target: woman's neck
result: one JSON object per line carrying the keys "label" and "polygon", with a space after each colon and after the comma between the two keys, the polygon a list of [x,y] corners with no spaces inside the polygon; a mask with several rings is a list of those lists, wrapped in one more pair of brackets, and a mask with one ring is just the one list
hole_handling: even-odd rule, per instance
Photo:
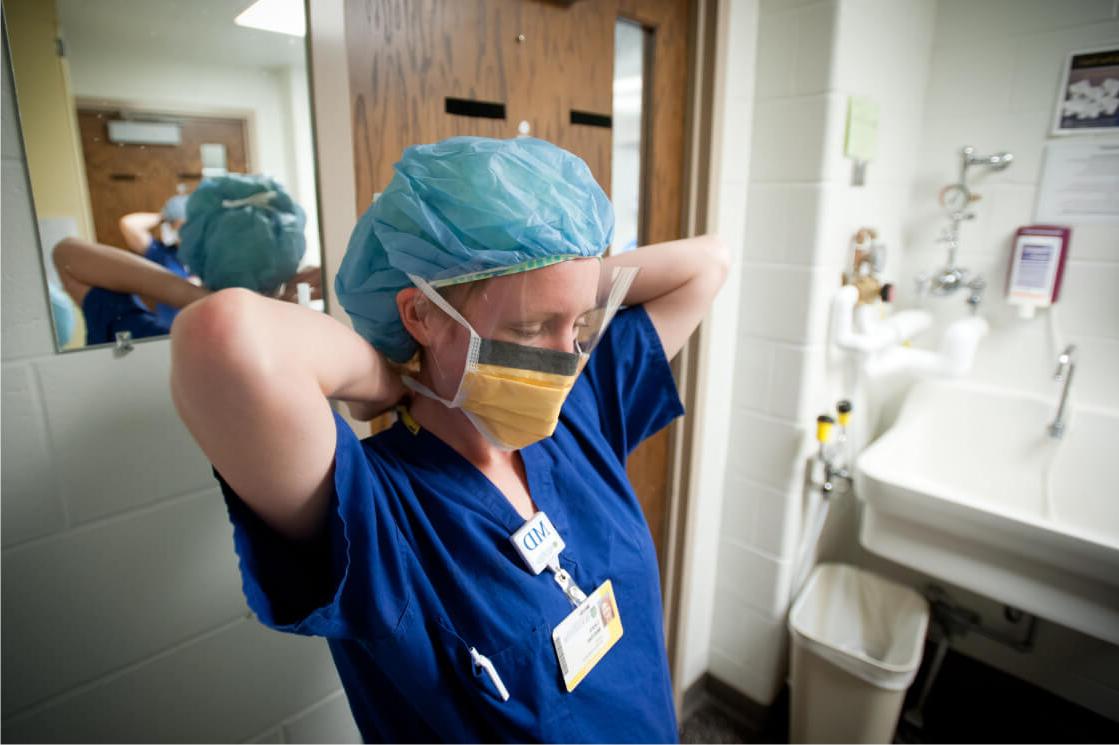
{"label": "woman's neck", "polygon": [[[496,447],[474,426],[461,409],[448,407],[436,400],[418,394],[413,397],[409,411],[415,422],[441,439],[472,464],[493,483],[524,519],[530,518],[537,509],[530,493],[526,469],[519,451],[507,451]],[[430,388],[432,383],[421,375],[422,382]]]}
{"label": "woman's neck", "polygon": [[436,400],[418,394],[413,397],[409,412],[417,423],[444,441],[480,469],[513,463],[515,452],[501,450],[488,441],[469,420],[461,409],[448,407]]}

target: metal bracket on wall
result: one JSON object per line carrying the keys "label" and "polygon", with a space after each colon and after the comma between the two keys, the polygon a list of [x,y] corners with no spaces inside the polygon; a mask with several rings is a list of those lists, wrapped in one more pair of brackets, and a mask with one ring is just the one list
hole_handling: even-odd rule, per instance
{"label": "metal bracket on wall", "polygon": [[130,331],[117,331],[115,337],[114,357],[123,357],[134,349],[131,333]]}

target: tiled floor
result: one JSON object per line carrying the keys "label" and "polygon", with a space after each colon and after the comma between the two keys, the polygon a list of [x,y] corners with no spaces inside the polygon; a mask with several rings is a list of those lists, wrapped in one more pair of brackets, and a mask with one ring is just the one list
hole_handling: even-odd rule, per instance
{"label": "tiled floor", "polygon": [[788,692],[785,688],[770,708],[761,722],[749,720],[719,700],[708,696],[682,724],[680,736],[681,743],[763,743],[788,742]]}
{"label": "tiled floor", "polygon": [[[990,743],[1017,742],[1119,742],[1119,724],[1025,682],[955,652],[949,652],[926,705],[923,728],[917,729],[902,717],[894,742],[899,743],[967,742]],[[770,709],[764,722],[749,721],[721,702],[709,697],[681,724],[681,743],[788,743],[788,693],[786,689]],[[903,711],[914,703],[925,673],[923,669],[910,691]],[[931,649],[926,651],[925,660],[931,659]]]}

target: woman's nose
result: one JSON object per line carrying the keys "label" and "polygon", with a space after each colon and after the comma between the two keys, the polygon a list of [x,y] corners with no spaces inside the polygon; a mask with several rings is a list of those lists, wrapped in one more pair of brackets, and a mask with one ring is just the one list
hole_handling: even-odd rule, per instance
{"label": "woman's nose", "polygon": [[547,349],[564,352],[572,352],[576,350],[576,335],[574,329],[562,332],[557,332],[549,336],[544,345]]}

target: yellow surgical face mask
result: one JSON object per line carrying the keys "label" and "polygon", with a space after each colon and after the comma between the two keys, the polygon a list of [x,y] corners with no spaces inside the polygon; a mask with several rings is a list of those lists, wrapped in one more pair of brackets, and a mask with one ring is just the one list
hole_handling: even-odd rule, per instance
{"label": "yellow surgical face mask", "polygon": [[469,323],[427,283],[419,277],[412,277],[413,282],[434,303],[468,330],[471,336],[464,373],[454,400],[444,399],[410,376],[403,376],[403,383],[416,392],[438,401],[451,408],[460,408],[479,431],[494,445],[504,450],[517,450],[551,436],[555,430],[563,404],[586,363],[589,354],[581,351],[565,352],[481,338]]}

